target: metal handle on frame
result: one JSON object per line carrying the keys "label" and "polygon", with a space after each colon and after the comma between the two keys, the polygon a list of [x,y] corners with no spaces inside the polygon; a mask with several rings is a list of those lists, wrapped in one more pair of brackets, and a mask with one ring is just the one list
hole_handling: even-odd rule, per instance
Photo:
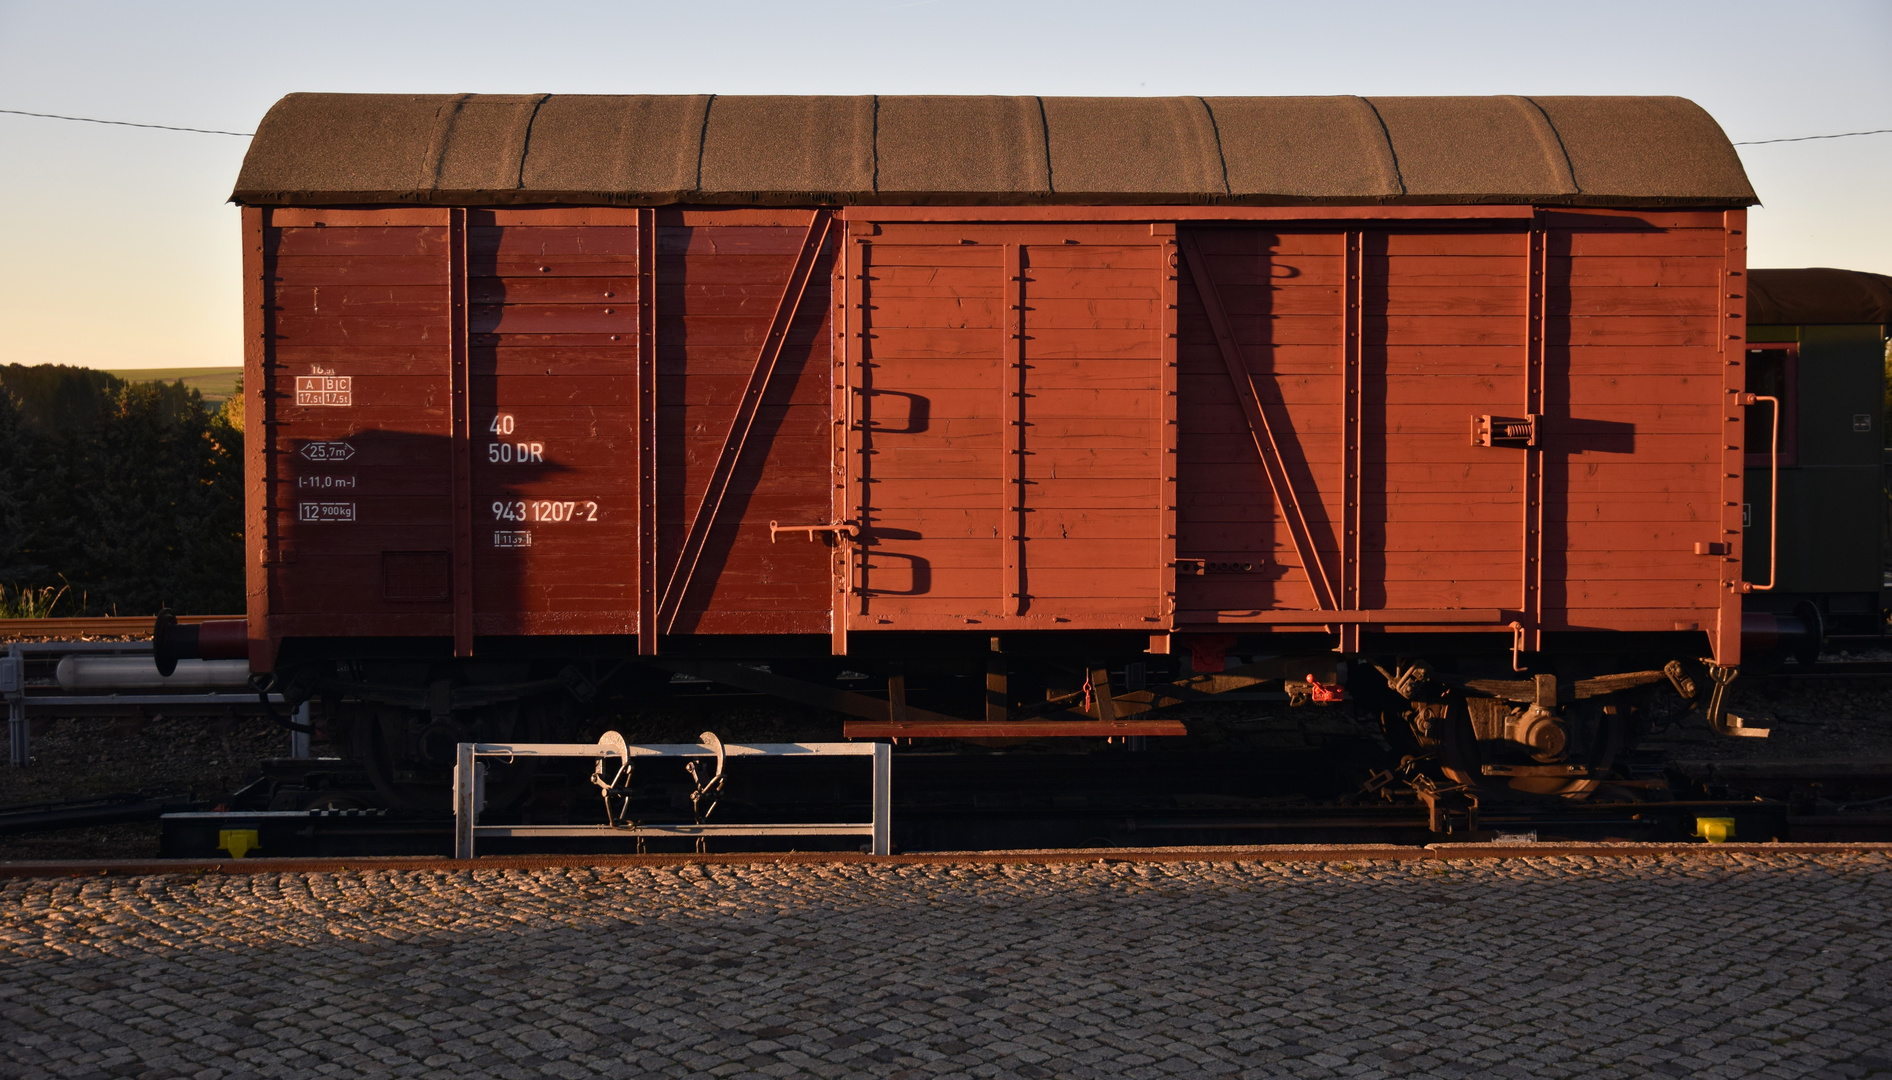
{"label": "metal handle on frame", "polygon": [[831,535],[836,543],[850,543],[858,538],[858,527],[852,522],[838,522],[783,525],[772,519],[769,523],[771,543],[776,543],[780,533],[805,533],[808,540],[812,541],[818,533]]}
{"label": "metal handle on frame", "polygon": [[[617,732],[609,732],[596,744],[457,744],[453,783],[455,859],[475,859],[477,838],[483,835],[511,837],[675,836],[681,837],[750,836],[864,835],[870,838],[869,853],[879,856],[891,855],[891,743],[723,744],[707,733],[703,744],[628,744]],[[525,758],[616,758],[624,762],[636,757],[717,757],[853,756],[871,758],[873,819],[869,822],[818,824],[731,824],[508,826],[482,826],[477,820],[484,803],[484,757]]]}

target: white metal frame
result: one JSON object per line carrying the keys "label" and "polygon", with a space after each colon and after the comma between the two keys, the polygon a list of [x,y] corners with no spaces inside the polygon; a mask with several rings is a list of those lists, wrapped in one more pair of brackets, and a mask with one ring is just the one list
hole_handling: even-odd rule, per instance
{"label": "white metal frame", "polygon": [[[10,761],[15,768],[29,766],[32,760],[31,731],[28,719],[28,709],[58,714],[72,710],[102,707],[215,706],[254,712],[261,707],[255,691],[195,693],[179,692],[86,693],[38,692],[28,695],[25,679],[25,664],[29,658],[83,654],[106,655],[149,655],[152,651],[152,642],[77,642],[53,640],[7,643],[5,656],[0,656],[0,696],[7,708]],[[307,756],[305,735],[303,744],[292,743],[292,756]],[[296,720],[308,724],[306,703],[296,712]],[[285,703],[281,693],[271,693],[268,700],[273,706]]]}
{"label": "white metal frame", "polygon": [[473,859],[478,837],[541,837],[666,836],[677,837],[858,835],[871,837],[872,854],[890,855],[891,783],[891,745],[887,743],[792,743],[724,744],[719,748],[726,758],[850,756],[871,758],[873,818],[866,823],[701,824],[581,825],[479,825],[476,820],[483,803],[485,767],[480,758],[530,759],[535,758],[620,758],[620,746],[625,758],[666,757],[717,758],[718,748],[707,744],[627,744],[613,731],[594,744],[458,744],[453,779],[456,859]]}

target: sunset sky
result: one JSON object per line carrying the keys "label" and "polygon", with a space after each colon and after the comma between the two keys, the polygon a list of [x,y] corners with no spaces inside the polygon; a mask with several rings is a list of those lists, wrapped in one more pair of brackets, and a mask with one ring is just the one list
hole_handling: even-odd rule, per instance
{"label": "sunset sky", "polygon": [[[982,93],[1062,95],[1479,94],[1680,94],[1703,104],[1737,142],[1892,127],[1892,2],[1760,3],[1162,3],[909,0],[812,4],[464,3],[330,2],[319,6],[0,2],[0,108],[248,132],[276,98],[293,91],[679,93]],[[0,114],[0,363],[64,363],[103,368],[240,364],[238,217],[226,201],[248,141],[234,136],[146,130]],[[1754,266],[1830,265],[1892,273],[1892,134],[1741,147],[1750,176],[1766,205],[1753,214],[1750,259]]]}

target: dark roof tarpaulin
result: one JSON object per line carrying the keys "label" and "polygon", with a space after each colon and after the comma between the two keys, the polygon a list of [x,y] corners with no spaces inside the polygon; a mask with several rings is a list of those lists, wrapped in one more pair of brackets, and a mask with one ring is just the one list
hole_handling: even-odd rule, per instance
{"label": "dark roof tarpaulin", "polygon": [[1580,206],[1747,206],[1757,201],[1736,152],[1715,121],[1696,104],[1678,97],[1418,97],[1062,98],[974,96],[438,95],[292,94],[275,104],[260,124],[231,198],[247,205],[419,204],[458,205],[1234,204],[1263,205],[1499,203]]}
{"label": "dark roof tarpaulin", "polygon": [[1807,268],[1799,269],[1749,269],[1747,320],[1750,325],[1847,325],[1892,324],[1892,276],[1833,268]]}

